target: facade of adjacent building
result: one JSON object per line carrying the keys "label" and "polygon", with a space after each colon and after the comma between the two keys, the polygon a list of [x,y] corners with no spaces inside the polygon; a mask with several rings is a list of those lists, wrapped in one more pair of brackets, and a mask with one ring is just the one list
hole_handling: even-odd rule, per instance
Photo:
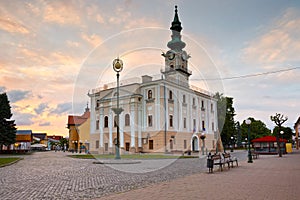
{"label": "facade of adjacent building", "polygon": [[295,138],[296,148],[298,151],[299,147],[299,139],[300,125],[300,115],[294,126],[295,131],[296,135]]}
{"label": "facade of adjacent building", "polygon": [[201,148],[210,150],[215,148],[217,139],[217,129],[218,125],[217,116],[217,103],[212,94],[199,88],[190,85],[189,78],[192,73],[188,68],[188,61],[190,57],[184,49],[186,44],[181,40],[181,26],[176,7],[174,19],[170,28],[172,32],[171,40],[167,45],[169,50],[162,54],[165,64],[164,68],[161,72],[160,78],[144,75],[138,80],[121,84],[119,93],[120,99],[120,107],[124,110],[120,115],[120,123],[117,125],[116,114],[112,111],[116,106],[117,98],[116,87],[108,85],[93,90],[89,95],[91,101],[90,136],[91,141],[90,146],[90,151],[94,153],[115,153],[116,134],[117,126],[120,128],[120,141],[121,153],[130,152],[134,153],[139,152],[173,152],[200,151]]}
{"label": "facade of adjacent building", "polygon": [[16,133],[16,141],[14,145],[14,148],[11,148],[11,149],[23,151],[29,151],[31,147],[31,143],[32,141],[33,135],[31,130],[17,130]]}
{"label": "facade of adjacent building", "polygon": [[89,150],[90,140],[90,111],[88,107],[87,107],[83,115],[79,116],[71,115],[68,116],[68,122],[67,127],[69,130],[69,150],[78,152]]}

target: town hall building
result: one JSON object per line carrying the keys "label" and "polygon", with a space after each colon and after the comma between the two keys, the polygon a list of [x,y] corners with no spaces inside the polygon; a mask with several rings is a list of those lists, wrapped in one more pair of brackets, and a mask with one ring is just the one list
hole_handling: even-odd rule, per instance
{"label": "town hall building", "polygon": [[148,75],[142,76],[139,81],[120,85],[119,92],[119,98],[120,106],[123,110],[119,117],[121,123],[117,124],[117,116],[112,109],[117,107],[117,88],[114,86],[104,85],[103,87],[94,89],[89,95],[91,103],[90,120],[90,153],[115,153],[115,147],[117,135],[117,126],[119,126],[120,134],[120,142],[121,154],[129,152],[135,153],[140,152],[179,152],[211,150],[216,148],[218,120],[217,119],[217,100],[213,98],[213,94],[189,84],[189,79],[192,74],[188,67],[189,54],[183,49],[186,45],[181,39],[181,33],[182,27],[178,15],[177,7],[175,7],[175,15],[170,29],[172,33],[171,39],[166,46],[170,49],[162,54],[166,66],[161,71],[161,75],[158,79]]}

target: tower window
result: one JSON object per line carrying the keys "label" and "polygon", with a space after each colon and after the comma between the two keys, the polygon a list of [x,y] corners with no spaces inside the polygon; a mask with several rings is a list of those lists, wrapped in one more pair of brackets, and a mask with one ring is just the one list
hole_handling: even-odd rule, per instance
{"label": "tower window", "polygon": [[183,128],[186,128],[186,118],[184,118],[183,123]]}
{"label": "tower window", "polygon": [[107,128],[108,126],[108,116],[105,116],[104,119],[104,127]]}
{"label": "tower window", "polygon": [[172,115],[168,116],[171,118],[169,118],[170,122],[169,126],[172,127],[173,127],[173,116]]}
{"label": "tower window", "polygon": [[148,127],[152,127],[152,115],[149,115],[148,118]]}
{"label": "tower window", "polygon": [[173,99],[173,95],[171,89],[169,92],[169,99],[172,100]]}
{"label": "tower window", "polygon": [[126,114],[125,117],[125,126],[130,126],[130,118],[129,114]]}
{"label": "tower window", "polygon": [[152,90],[148,90],[148,99],[152,99]]}
{"label": "tower window", "polygon": [[99,130],[99,120],[96,120],[96,130]]}
{"label": "tower window", "polygon": [[183,95],[183,103],[186,103],[186,97],[187,96]]}
{"label": "tower window", "polygon": [[170,65],[170,68],[174,69],[174,65],[172,65],[174,64]]}

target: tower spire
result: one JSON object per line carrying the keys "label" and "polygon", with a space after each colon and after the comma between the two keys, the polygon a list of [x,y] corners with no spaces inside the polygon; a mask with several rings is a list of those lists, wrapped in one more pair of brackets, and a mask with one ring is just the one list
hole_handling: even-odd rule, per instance
{"label": "tower spire", "polygon": [[182,29],[181,22],[179,20],[178,14],[177,5],[175,5],[175,13],[173,21],[171,24],[170,30],[172,31],[172,40],[168,42],[167,46],[172,50],[179,52],[180,51],[184,48],[186,44],[182,41],[181,40],[181,35],[180,33]]}
{"label": "tower spire", "polygon": [[178,32],[181,32],[182,28],[181,26],[181,22],[179,20],[178,14],[177,5],[175,5],[175,11],[174,20],[173,18],[172,27],[171,25],[170,29]]}

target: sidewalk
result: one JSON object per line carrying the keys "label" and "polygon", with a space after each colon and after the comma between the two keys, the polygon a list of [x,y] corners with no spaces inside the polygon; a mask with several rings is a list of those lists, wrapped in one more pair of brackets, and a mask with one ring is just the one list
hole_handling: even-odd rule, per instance
{"label": "sidewalk", "polygon": [[248,163],[244,161],[240,162],[238,167],[228,170],[227,166],[222,173],[215,169],[213,174],[201,173],[181,178],[168,182],[161,183],[143,188],[130,191],[101,198],[110,200],[117,199],[141,199],[145,200],[150,199],[168,199],[172,200],[176,199],[232,199],[237,200],[254,199],[273,200],[286,199],[293,200],[300,199],[300,194],[299,190],[300,184],[300,151],[293,150],[293,153],[285,155],[281,158],[273,155],[262,155],[252,163]]}

